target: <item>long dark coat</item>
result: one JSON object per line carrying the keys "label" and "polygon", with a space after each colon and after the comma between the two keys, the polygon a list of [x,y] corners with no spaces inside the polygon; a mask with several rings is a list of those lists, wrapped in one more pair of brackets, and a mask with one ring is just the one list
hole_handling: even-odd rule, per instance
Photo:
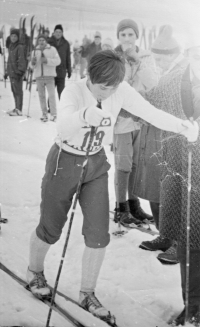
{"label": "long dark coat", "polygon": [[[162,153],[161,164],[161,184],[160,201],[161,205],[160,214],[160,231],[162,235],[170,239],[178,240],[181,246],[186,247],[186,229],[187,215],[188,175],[188,150],[190,145],[192,149],[192,178],[190,216],[191,220],[190,241],[190,245],[192,249],[200,249],[200,132],[197,142],[190,144],[184,136],[180,136],[170,132],[162,131],[161,136],[161,149]],[[172,73],[165,76],[154,91],[152,99],[149,99],[151,103],[162,110],[182,119],[187,119],[193,115],[193,104],[191,90],[191,84],[189,78],[189,69],[187,68]],[[200,127],[200,115],[196,120]]]}
{"label": "long dark coat", "polygon": [[60,78],[65,78],[67,73],[71,75],[71,58],[70,45],[68,41],[63,37],[61,37],[60,41],[58,44],[56,39],[53,35],[49,40],[48,43],[52,46],[54,46],[57,50],[61,60],[61,63],[56,68],[57,77]]}

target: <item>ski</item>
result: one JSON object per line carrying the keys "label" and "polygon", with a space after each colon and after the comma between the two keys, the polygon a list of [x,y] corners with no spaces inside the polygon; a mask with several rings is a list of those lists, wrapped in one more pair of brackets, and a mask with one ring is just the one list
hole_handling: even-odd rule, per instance
{"label": "ski", "polygon": [[[67,311],[58,305],[59,304],[54,303],[53,309],[63,317],[72,323],[73,323],[74,326],[79,327],[86,327],[86,326],[78,322],[78,320],[74,319]],[[13,272],[4,265],[1,262],[0,264],[0,269],[6,273],[11,277],[17,282],[21,285],[28,291],[30,292],[28,285],[23,279],[19,277]],[[38,297],[39,300],[49,306],[51,305],[51,300],[45,299],[39,299]]]}
{"label": "ski", "polygon": [[[63,309],[61,306],[54,302],[53,309],[55,311],[58,313],[73,324],[74,326],[79,327],[107,327],[105,326],[119,327],[116,323],[111,325],[107,322],[104,321],[97,317],[95,317],[89,312],[80,307],[78,302],[59,291],[57,291],[57,296],[59,296],[65,299],[65,300],[73,305],[74,306],[69,308],[71,309]],[[12,271],[4,265],[5,264],[0,263],[0,269],[6,273],[11,277],[17,282],[24,287],[27,291],[31,292],[28,286],[27,282],[18,276]],[[51,299],[42,299],[36,298],[39,300],[44,303],[50,307],[51,305]],[[49,286],[51,290],[53,290],[52,286],[47,285]],[[80,315],[76,316],[79,311]],[[90,318],[88,320],[88,316],[89,314]],[[75,305],[75,310],[74,308]]]}
{"label": "ski", "polygon": [[30,36],[29,41],[27,54],[28,60],[27,79],[26,77],[26,89],[28,89],[28,83],[29,85],[29,92],[31,88],[32,78],[32,70],[29,65],[30,62],[32,58],[33,45],[34,39],[34,34],[36,26],[36,22],[35,24],[33,24],[34,16],[32,16],[30,22]]}
{"label": "ski", "polygon": [[[122,225],[122,227],[126,228],[128,230],[135,229],[141,231],[141,232],[149,234],[155,236],[155,235],[159,235],[159,232],[155,231],[151,229],[149,228],[151,227],[146,228],[143,226],[141,226],[139,227],[134,224],[130,224],[129,227],[126,227]],[[116,213],[113,211],[108,211],[114,215]],[[113,221],[115,220],[111,217],[109,218]]]}

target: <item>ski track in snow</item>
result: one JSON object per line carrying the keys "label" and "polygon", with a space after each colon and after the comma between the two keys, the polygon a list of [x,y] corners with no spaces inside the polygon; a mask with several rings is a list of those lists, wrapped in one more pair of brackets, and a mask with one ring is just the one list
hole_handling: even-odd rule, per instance
{"label": "ski track in snow", "polygon": [[[13,101],[9,81],[5,90],[3,82],[0,82],[0,133],[1,137],[0,146],[0,201],[2,205],[2,217],[8,218],[8,224],[1,224],[0,245],[0,258],[5,265],[21,277],[25,278],[27,269],[30,233],[37,225],[39,219],[40,189],[42,177],[44,173],[45,159],[56,135],[56,124],[52,122],[42,123],[39,119],[41,115],[38,96],[35,84],[33,86],[30,114],[32,118],[20,117],[10,117],[4,112],[13,108]],[[162,265],[156,258],[159,252],[151,252],[138,249],[139,244],[145,240],[150,240],[155,237],[131,229],[123,238],[115,238],[111,233],[116,229],[116,225],[111,221],[110,225],[111,241],[107,249],[106,256],[100,274],[97,286],[96,293],[101,302],[116,316],[118,325],[122,327],[166,327],[168,319],[180,312],[183,307],[181,293],[181,286],[179,265],[169,266]],[[0,326],[44,326],[49,308],[40,302],[8,276],[0,270]],[[78,204],[74,219],[67,251],[58,288],[62,292],[77,300],[81,278],[81,264],[84,242],[81,234],[82,222],[81,210]],[[66,224],[60,240],[50,248],[45,261],[45,275],[49,284],[53,286],[59,265],[68,225]],[[106,147],[108,159],[112,166],[109,173],[110,208],[113,209],[115,200],[113,182],[114,171],[113,164],[113,155],[109,147]],[[53,311],[51,325],[58,327],[71,325]],[[26,111],[29,93],[24,90],[24,113]],[[141,200],[143,208],[150,213],[148,201]]]}

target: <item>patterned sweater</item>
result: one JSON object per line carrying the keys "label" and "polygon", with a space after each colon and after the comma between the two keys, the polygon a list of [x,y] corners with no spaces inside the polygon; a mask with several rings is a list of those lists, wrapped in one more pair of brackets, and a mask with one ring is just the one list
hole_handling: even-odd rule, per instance
{"label": "patterned sweater", "polygon": [[[183,136],[177,136],[172,133],[163,131],[161,136],[162,144],[162,165],[161,192],[160,201],[161,205],[160,216],[161,226],[160,230],[162,235],[171,239],[178,240],[182,247],[186,247],[186,231],[187,215],[188,175],[188,151],[190,145],[192,149],[192,182],[191,195],[190,216],[191,220],[190,224],[191,228],[190,235],[190,247],[193,249],[200,249],[200,159],[200,135],[197,142],[190,144]],[[183,69],[167,75],[162,80],[156,90],[148,100],[154,105],[162,110],[182,119],[187,119],[183,106],[185,106],[185,101],[183,101],[183,94],[186,92],[190,93],[191,86],[190,82],[183,93],[183,79],[187,70]],[[196,120],[200,127],[200,116]],[[189,106],[193,106],[192,98]]]}

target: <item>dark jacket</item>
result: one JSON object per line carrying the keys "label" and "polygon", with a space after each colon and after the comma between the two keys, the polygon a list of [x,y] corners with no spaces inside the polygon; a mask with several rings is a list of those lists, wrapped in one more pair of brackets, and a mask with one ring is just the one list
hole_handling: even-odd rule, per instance
{"label": "dark jacket", "polygon": [[9,47],[9,53],[7,65],[7,72],[10,78],[18,78],[23,76],[26,70],[26,66],[27,62],[25,58],[24,50],[24,46],[17,42],[15,43],[11,43]]}
{"label": "dark jacket", "polygon": [[102,50],[101,45],[101,43],[98,45],[95,44],[95,42],[92,42],[92,43],[88,45],[89,46],[83,48],[82,53],[82,57],[87,59],[88,65],[89,63],[91,58],[98,52]]}
{"label": "dark jacket", "polygon": [[68,77],[72,76],[71,75],[71,60],[70,45],[68,41],[63,37],[61,37],[59,44],[54,36],[53,36],[49,39],[48,43],[56,48],[60,57],[61,61],[61,64],[56,67],[56,71],[58,79],[59,78],[65,78],[66,76],[66,72],[68,73]]}

